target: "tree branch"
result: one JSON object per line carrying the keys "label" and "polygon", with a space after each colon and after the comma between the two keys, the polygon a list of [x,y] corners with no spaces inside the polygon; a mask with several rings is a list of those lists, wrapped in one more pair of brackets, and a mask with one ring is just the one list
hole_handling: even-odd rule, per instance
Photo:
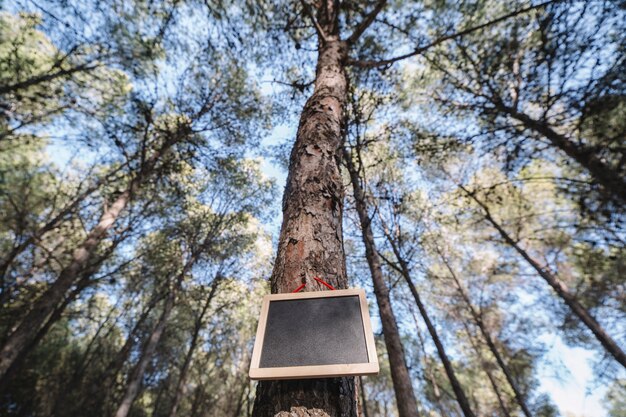
{"label": "tree branch", "polygon": [[323,42],[327,42],[327,37],[324,31],[311,11],[308,4],[307,4],[305,0],[301,0],[305,13],[307,14],[312,21],[318,35],[323,41]]}
{"label": "tree branch", "polygon": [[362,68],[374,68],[388,66],[394,63],[423,53],[429,49],[442,43],[448,40],[455,39],[474,32],[516,16],[523,14],[536,9],[542,8],[550,4],[559,2],[564,0],[549,0],[542,3],[512,12],[477,26],[472,27],[455,33],[439,37],[433,41],[406,54],[391,58],[382,60],[366,60],[368,61],[349,59],[347,64]]}
{"label": "tree branch", "polygon": [[379,13],[386,4],[388,2],[385,0],[379,0],[371,12],[367,14],[359,24],[351,35],[347,38],[346,42],[349,44],[354,44],[373,22]]}

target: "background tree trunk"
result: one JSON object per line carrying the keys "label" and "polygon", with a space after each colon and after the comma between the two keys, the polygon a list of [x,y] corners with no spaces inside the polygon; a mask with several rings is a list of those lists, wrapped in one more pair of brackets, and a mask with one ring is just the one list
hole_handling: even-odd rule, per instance
{"label": "background tree trunk", "polygon": [[366,396],[365,389],[363,382],[363,380],[361,376],[359,376],[359,380],[358,383],[361,399],[361,409],[360,411],[363,417],[370,417],[369,415]]}
{"label": "background tree trunk", "polygon": [[138,191],[144,181],[154,173],[156,164],[167,151],[187,133],[185,126],[181,126],[180,132],[165,140],[164,144],[148,158],[123,192],[119,194],[112,204],[104,210],[96,226],[92,228],[85,239],[76,249],[69,264],[63,268],[58,277],[34,303],[32,308],[17,327],[7,339],[0,352],[0,381],[5,378],[10,367],[24,350],[29,348],[48,317],[62,301],[69,290],[81,278],[81,274],[92,260],[95,252],[134,194]]}
{"label": "background tree trunk", "polygon": [[352,155],[344,149],[344,160],[349,173],[352,185],[356,208],[359,217],[367,261],[371,274],[380,315],[384,338],[387,351],[398,410],[400,417],[418,416],[417,402],[414,393],[410,375],[407,368],[401,340],[395,316],[393,312],[389,295],[389,290],[384,280],[380,260],[376,248],[364,193],[357,170],[352,159]]}
{"label": "background tree trunk", "polygon": [[143,349],[140,357],[129,378],[124,395],[116,412],[114,417],[127,417],[131,406],[139,392],[144,373],[148,363],[152,357],[159,343],[174,305],[178,283],[174,283],[175,287],[171,288],[165,301],[162,313],[157,323],[153,329]]}
{"label": "background tree trunk", "polygon": [[384,233],[400,266],[390,263],[390,266],[394,267],[403,277],[408,285],[420,313],[426,325],[428,331],[435,345],[439,357],[444,367],[446,374],[454,392],[457,401],[463,413],[467,417],[474,417],[474,413],[471,409],[469,402],[461,385],[457,378],[451,363],[440,338],[433,324],[414,284],[412,280],[406,260],[403,258],[399,248],[386,227],[383,223]]}
{"label": "background tree trunk", "polygon": [[485,214],[485,218],[498,232],[504,241],[509,245],[548,283],[571,310],[587,327],[606,350],[610,354],[626,369],[626,354],[597,321],[566,287],[556,276],[544,268],[523,249],[518,244],[491,215],[487,206],[483,203],[471,192],[461,185],[458,186],[481,207]]}
{"label": "background tree trunk", "polygon": [[515,398],[523,413],[527,417],[533,417],[526,403],[524,396],[518,387],[516,382],[508,367],[505,363],[496,346],[490,333],[486,327],[484,322],[472,304],[470,299],[467,293],[463,287],[456,274],[442,253],[437,249],[440,257],[444,263],[454,281],[459,293],[471,315],[474,322],[479,329],[483,337],[501,370],[505,376],[514,394]]}
{"label": "background tree trunk", "polygon": [[[439,412],[441,417],[450,417],[444,406],[440,388],[434,371],[431,365],[430,367],[427,360],[428,353],[426,351],[424,338],[419,328],[417,317],[412,307],[410,310],[414,320],[415,328],[418,339],[420,351],[422,355],[421,361],[424,372],[425,380],[426,378],[433,388],[433,392],[435,399],[435,404]],[[451,398],[452,395],[448,394]]]}
{"label": "background tree trunk", "polygon": [[511,415],[504,401],[504,399],[499,387],[498,386],[499,382],[495,378],[493,374],[489,368],[488,363],[484,360],[483,355],[479,347],[476,343],[472,334],[466,321],[462,320],[463,326],[467,334],[469,342],[477,356],[478,360],[480,361],[481,367],[487,376],[489,380],[498,401],[501,411],[502,409],[503,416],[508,417]]}
{"label": "background tree trunk", "polygon": [[169,417],[175,417],[181,400],[186,393],[186,382],[187,376],[198,341],[206,313],[207,313],[220,281],[220,276],[214,278],[209,294],[202,307],[201,311],[194,324],[194,328],[190,344],[181,369],[176,388],[175,395],[170,408]]}

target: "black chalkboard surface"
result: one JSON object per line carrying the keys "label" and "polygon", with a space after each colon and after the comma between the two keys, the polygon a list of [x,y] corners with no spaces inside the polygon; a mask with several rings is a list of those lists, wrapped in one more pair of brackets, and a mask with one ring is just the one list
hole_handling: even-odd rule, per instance
{"label": "black chalkboard surface", "polygon": [[362,289],[343,290],[269,295],[264,298],[252,359],[250,374],[251,379],[289,379],[374,374],[378,373],[378,365],[365,294]]}

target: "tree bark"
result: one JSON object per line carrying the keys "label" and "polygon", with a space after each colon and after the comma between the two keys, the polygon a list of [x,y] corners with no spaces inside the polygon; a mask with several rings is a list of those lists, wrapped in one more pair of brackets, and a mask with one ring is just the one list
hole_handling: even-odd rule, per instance
{"label": "tree bark", "polygon": [[366,257],[372,278],[383,330],[384,339],[388,356],[399,416],[404,417],[418,416],[417,402],[414,393],[411,378],[406,363],[401,339],[389,295],[389,290],[384,280],[380,259],[377,253],[369,215],[364,193],[357,170],[352,159],[352,155],[344,149],[344,160],[349,173],[352,185],[356,208],[359,217]]}
{"label": "tree bark", "polygon": [[525,398],[518,386],[513,376],[498,350],[492,337],[480,315],[476,310],[472,304],[467,293],[463,287],[456,274],[442,253],[437,249],[438,253],[445,265],[454,281],[458,291],[473,319],[475,323],[478,327],[483,337],[501,370],[505,376],[508,383],[513,391],[517,403],[526,417],[533,417],[526,403]]}
{"label": "tree bark", "polygon": [[[348,81],[344,66],[347,55],[347,44],[338,38],[336,17],[329,22],[319,18],[321,24],[326,30],[325,40],[320,40],[314,92],[305,105],[301,115],[296,141],[291,153],[287,183],[283,199],[283,217],[276,259],[271,279],[272,293],[290,292],[302,284],[306,284],[305,290],[325,290],[312,278],[320,277],[337,288],[347,288],[347,281],[342,231],[343,189],[340,172],[340,151],[344,136],[344,110],[347,94]],[[272,417],[276,415],[289,415],[293,407],[305,416],[309,414],[334,417],[345,416],[356,417],[357,409],[354,378],[336,378],[281,381],[261,381],[258,385],[253,413],[254,417]],[[337,15],[338,10],[327,10],[335,6],[335,2],[327,2],[319,16]]]}
{"label": "tree bark", "polygon": [[559,280],[556,276],[544,268],[523,249],[513,239],[504,229],[492,216],[487,206],[478,199],[475,195],[460,184],[458,186],[482,208],[485,214],[485,219],[495,228],[506,243],[510,246],[553,288],[556,293],[579,319],[583,322],[605,349],[610,354],[626,369],[626,354],[589,312],[580,304],[574,295],[570,293],[566,285]]}
{"label": "tree bark", "polygon": [[[340,3],[336,0],[324,0],[313,3],[317,13],[311,12],[309,2],[302,0],[301,5],[316,29],[318,41],[318,55],[313,95],[307,100],[302,112],[295,143],[290,157],[289,170],[283,201],[283,218],[276,259],[271,279],[272,293],[290,292],[302,284],[306,284],[305,290],[326,290],[312,278],[320,276],[337,288],[347,288],[347,281],[342,230],[343,202],[344,191],[340,173],[341,148],[345,137],[345,110],[348,88],[346,69],[349,49],[369,27],[386,4],[386,0],[379,0],[355,27],[353,34],[342,40],[339,33],[340,17]],[[286,415],[297,406],[297,412],[325,416],[355,416],[358,412],[354,378],[334,378],[330,379],[263,382],[258,383],[253,416],[264,417]]]}
{"label": "tree bark", "polygon": [[104,370],[98,378],[99,384],[91,383],[87,385],[87,392],[85,400],[85,409],[96,409],[94,403],[101,402],[103,405],[103,414],[107,414],[112,413],[115,406],[114,398],[116,389],[116,378],[128,358],[135,343],[135,339],[137,334],[150,314],[163,297],[155,294],[151,298],[131,329],[122,347],[115,353],[113,358],[108,363]]}
{"label": "tree bark", "polygon": [[475,417],[469,402],[461,385],[456,376],[451,363],[443,345],[422,301],[420,296],[412,280],[407,263],[385,225],[383,225],[384,233],[400,266],[390,263],[390,266],[394,267],[403,277],[408,285],[419,311],[426,325],[428,331],[435,345],[439,357],[444,367],[447,376],[455,395],[457,402],[465,417]]}

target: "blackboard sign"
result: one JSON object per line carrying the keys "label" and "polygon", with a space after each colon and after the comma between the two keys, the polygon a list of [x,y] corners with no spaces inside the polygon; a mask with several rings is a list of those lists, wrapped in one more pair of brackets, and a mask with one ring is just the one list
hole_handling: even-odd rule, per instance
{"label": "blackboard sign", "polygon": [[377,374],[379,370],[370,319],[364,290],[359,289],[266,295],[263,300],[250,369],[250,379],[295,379]]}

